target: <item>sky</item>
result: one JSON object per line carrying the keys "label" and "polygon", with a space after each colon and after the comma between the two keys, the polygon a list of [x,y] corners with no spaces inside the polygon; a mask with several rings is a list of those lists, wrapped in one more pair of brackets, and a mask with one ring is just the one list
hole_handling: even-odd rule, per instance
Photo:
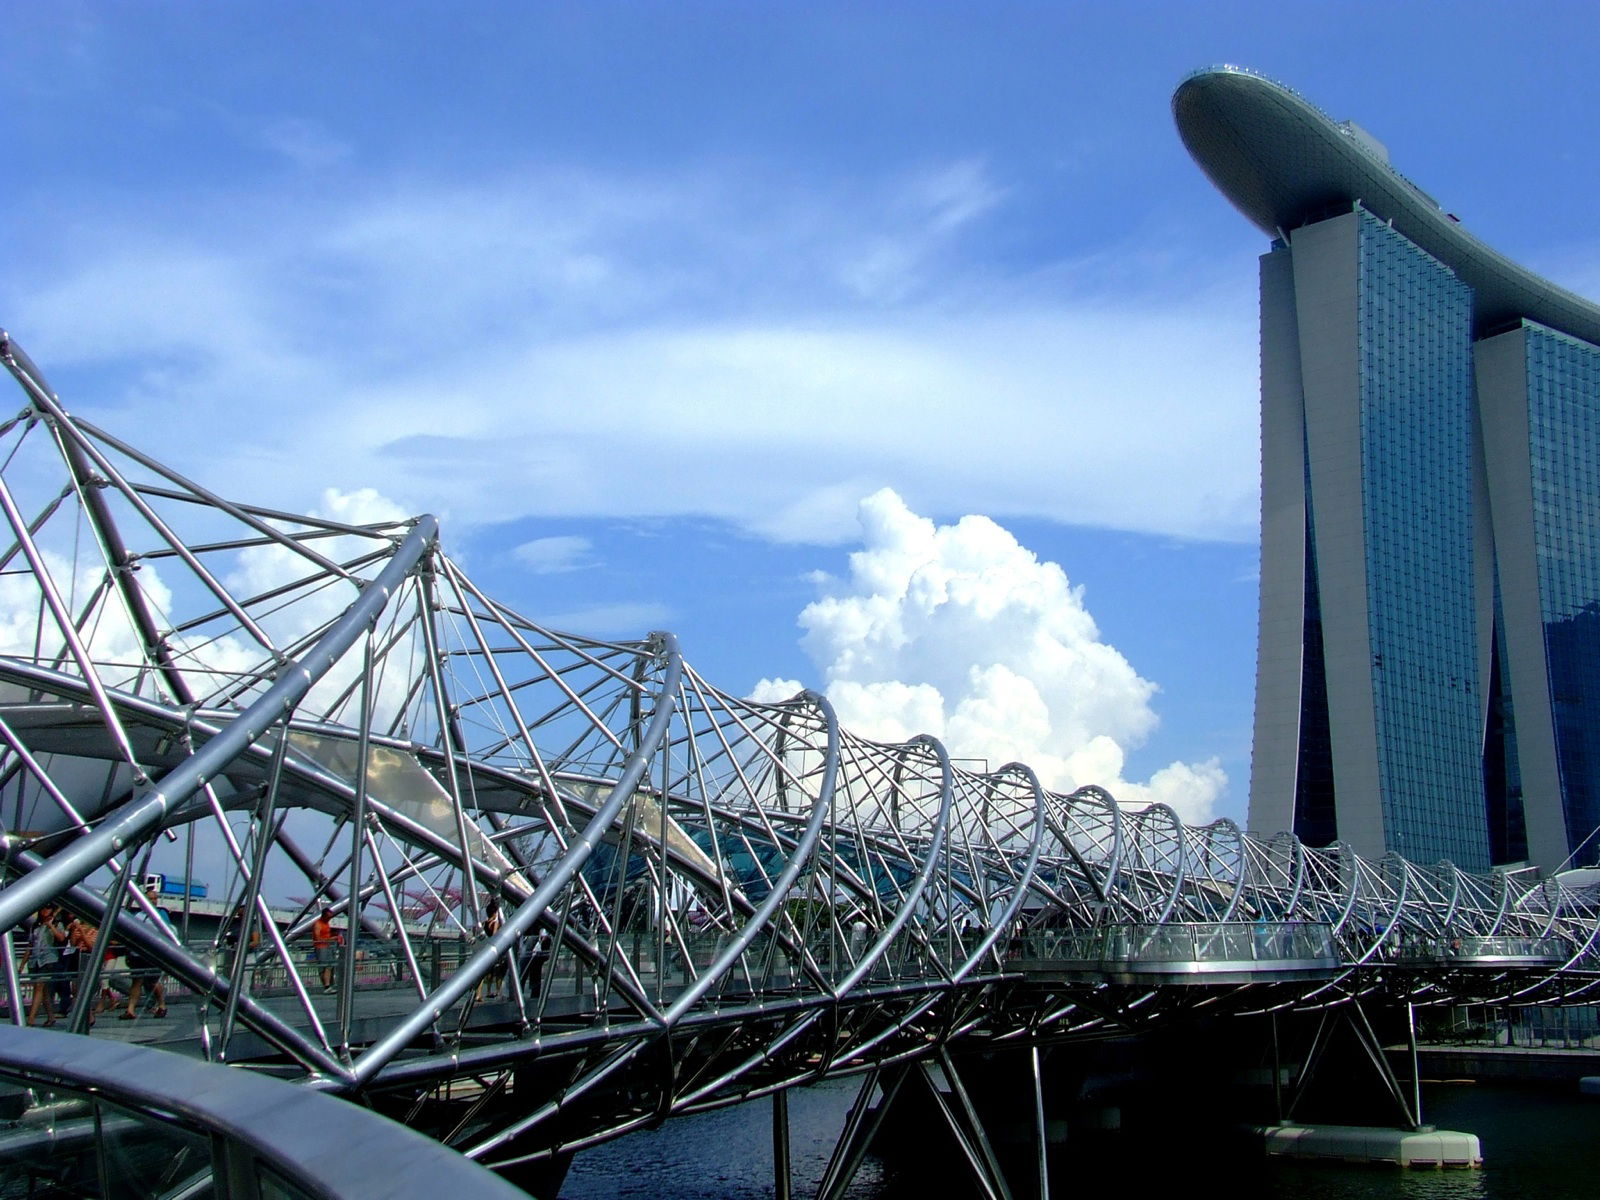
{"label": "sky", "polygon": [[851,728],[881,739],[935,732],[964,760],[1031,762],[1052,787],[1100,783],[1128,802],[1167,801],[1192,821],[1245,815],[1253,693],[1259,489],[1255,269],[1265,241],[1206,182],[1175,136],[1169,96],[1188,71],[1224,61],[1256,68],[1383,140],[1394,163],[1490,245],[1584,294],[1599,293],[1596,18],[1579,4],[737,3],[0,3],[8,38],[0,101],[6,152],[0,318],[73,410],[231,496],[288,509],[398,509],[439,514],[450,554],[495,595],[546,624],[605,637],[672,629],[700,673],[735,695],[825,690]]}

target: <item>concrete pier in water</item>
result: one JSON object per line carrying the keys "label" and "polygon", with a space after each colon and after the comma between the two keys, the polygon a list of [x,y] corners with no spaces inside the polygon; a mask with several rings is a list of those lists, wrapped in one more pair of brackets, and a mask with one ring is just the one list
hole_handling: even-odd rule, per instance
{"label": "concrete pier in water", "polygon": [[1438,1167],[1481,1168],[1483,1161],[1480,1140],[1476,1134],[1424,1128],[1416,1131],[1394,1128],[1335,1125],[1304,1125],[1287,1123],[1256,1127],[1268,1156],[1393,1164],[1406,1167]]}

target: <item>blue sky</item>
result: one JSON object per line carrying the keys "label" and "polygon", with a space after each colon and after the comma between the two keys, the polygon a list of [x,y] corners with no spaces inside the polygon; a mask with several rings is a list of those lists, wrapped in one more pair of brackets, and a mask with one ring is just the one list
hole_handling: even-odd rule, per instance
{"label": "blue sky", "polygon": [[[1067,756],[1063,738],[1110,738],[1136,795],[1170,763],[1200,766],[1154,796],[1200,787],[1205,811],[1244,816],[1253,682],[1257,477],[1254,271],[1264,240],[1213,191],[1178,144],[1167,105],[1186,71],[1225,60],[1257,68],[1384,140],[1395,163],[1489,244],[1586,294],[1600,286],[1594,225],[1597,22],[1579,5],[810,4],[6,3],[8,66],[0,81],[8,172],[0,210],[7,246],[0,319],[44,368],[68,405],[217,487],[281,507],[316,508],[327,490],[371,488],[412,511],[439,511],[454,555],[528,614],[585,632],[623,635],[670,627],[705,676],[740,694],[764,679],[859,688],[852,712],[874,730],[925,715],[947,734],[1028,726],[1014,698],[1045,705],[1035,753]],[[933,579],[965,609],[908,608],[906,579]],[[897,654],[867,670],[847,646],[864,621]],[[1087,692],[1055,694],[1055,671],[1081,672]],[[1071,588],[1026,562],[1013,545],[1061,568]],[[905,558],[911,545],[941,562],[932,577]],[[1026,601],[1065,595],[1066,616]],[[871,702],[899,705],[874,727]]]}

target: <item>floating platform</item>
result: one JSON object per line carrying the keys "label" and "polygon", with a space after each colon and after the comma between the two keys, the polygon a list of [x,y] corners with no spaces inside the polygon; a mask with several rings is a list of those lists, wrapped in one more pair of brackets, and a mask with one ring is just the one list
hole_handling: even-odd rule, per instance
{"label": "floating platform", "polygon": [[1587,1096],[1600,1096],[1600,1076],[1589,1076],[1579,1077],[1578,1083],[1580,1094]]}
{"label": "floating platform", "polygon": [[1256,1127],[1268,1155],[1302,1159],[1395,1164],[1403,1167],[1458,1168],[1477,1168],[1482,1166],[1481,1142],[1476,1134],[1429,1129],[1416,1131],[1383,1127],[1282,1124]]}

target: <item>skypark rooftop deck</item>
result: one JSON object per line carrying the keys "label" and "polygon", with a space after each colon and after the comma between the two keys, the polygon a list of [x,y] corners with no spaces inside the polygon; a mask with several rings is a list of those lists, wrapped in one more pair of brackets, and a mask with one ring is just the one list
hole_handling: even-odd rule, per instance
{"label": "skypark rooftop deck", "polygon": [[1357,126],[1336,121],[1289,88],[1238,66],[1220,66],[1194,72],[1176,90],[1171,104],[1182,141],[1210,180],[1248,219],[1270,237],[1281,238],[1294,229],[1360,204],[1447,266],[1475,291],[1475,328],[1479,337],[1526,318],[1594,344],[1600,344],[1600,307],[1534,274],[1480,242],[1425,192],[1390,165],[1385,149]]}

